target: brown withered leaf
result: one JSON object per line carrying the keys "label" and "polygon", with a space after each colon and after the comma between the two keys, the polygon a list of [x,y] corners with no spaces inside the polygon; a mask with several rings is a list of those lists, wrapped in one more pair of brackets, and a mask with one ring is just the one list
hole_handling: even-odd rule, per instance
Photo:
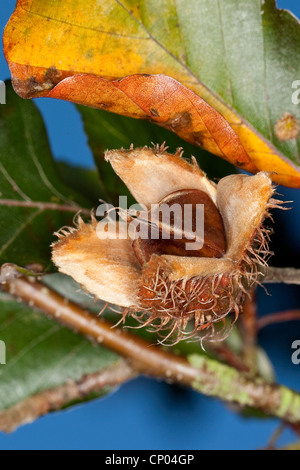
{"label": "brown withered leaf", "polygon": [[175,80],[165,75],[134,75],[118,80],[110,81],[94,76],[84,74],[67,78],[54,87],[49,93],[49,97],[67,100],[80,104],[95,106],[112,112],[142,119],[148,119],[174,132],[184,139],[194,144],[198,145],[238,166],[255,173],[256,168],[242,145],[238,136],[225,119],[219,113],[196,94]]}

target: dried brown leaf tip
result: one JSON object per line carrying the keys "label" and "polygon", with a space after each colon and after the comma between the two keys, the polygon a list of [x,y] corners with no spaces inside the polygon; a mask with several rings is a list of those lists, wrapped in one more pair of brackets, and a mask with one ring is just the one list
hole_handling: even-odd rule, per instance
{"label": "dried brown leaf tip", "polygon": [[[269,230],[263,226],[264,219],[269,216],[269,209],[280,206],[280,202],[272,198],[274,190],[269,176],[263,171],[253,176],[237,174],[222,178],[217,185],[210,181],[197,165],[194,159],[190,163],[183,159],[181,151],[171,156],[164,147],[157,146],[152,149],[148,148],[108,151],[105,156],[115,171],[127,186],[143,210],[122,212],[122,220],[115,224],[115,231],[109,223],[105,229],[106,237],[100,236],[99,223],[94,217],[89,225],[79,219],[76,229],[58,232],[59,240],[53,246],[53,260],[61,272],[71,276],[89,292],[108,303],[121,307],[123,321],[130,314],[143,325],[158,332],[165,344],[173,344],[182,339],[216,340],[224,338],[241,311],[245,295],[258,281],[260,266],[265,266],[270,253],[268,248]],[[144,231],[136,231],[137,221],[139,226]],[[164,207],[167,220],[162,216]],[[157,211],[154,219],[153,206]],[[198,228],[198,217],[202,221]]]}

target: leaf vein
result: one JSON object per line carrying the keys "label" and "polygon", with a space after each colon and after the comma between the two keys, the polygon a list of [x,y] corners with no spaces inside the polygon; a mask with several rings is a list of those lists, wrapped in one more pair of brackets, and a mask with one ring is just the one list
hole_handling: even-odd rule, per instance
{"label": "leaf vein", "polygon": [[187,55],[186,46],[183,38],[182,29],[180,25],[177,6],[176,0],[173,0],[174,10],[175,8],[176,14],[177,22],[180,35],[181,44],[184,52],[184,58],[187,63]]}
{"label": "leaf vein", "polygon": [[67,354],[60,360],[59,360],[51,370],[47,370],[47,372],[39,377],[34,387],[35,390],[39,390],[40,387],[43,386],[43,389],[50,388],[48,387],[53,386],[51,383],[51,379],[54,375],[56,370],[65,365],[69,362],[69,361],[74,360],[74,356],[86,346],[86,342],[87,341],[83,340],[78,344]]}
{"label": "leaf vein", "polygon": [[269,135],[269,139],[272,143],[272,133],[270,119],[270,114],[268,106],[268,97],[266,79],[267,75],[266,54],[265,38],[264,34],[263,19],[263,12],[262,5],[260,0],[258,0],[259,5],[259,9],[261,20],[261,28],[263,47],[263,60],[264,70],[263,72],[264,76],[263,80],[264,88],[264,95],[265,99],[264,101],[266,117],[266,122],[268,127]]}
{"label": "leaf vein", "polygon": [[6,249],[11,245],[20,234],[36,217],[43,212],[43,209],[39,209],[26,219],[24,223],[18,227],[18,228],[15,232],[0,249],[0,257]]}
{"label": "leaf vein", "polygon": [[[24,312],[21,306],[19,311],[17,311],[14,307],[14,315],[13,320],[9,319],[8,319],[4,322],[1,323],[0,332],[3,333],[3,332],[6,328],[11,327],[16,320],[23,316]],[[11,298],[7,298],[9,299],[4,299],[4,302],[12,302]],[[3,300],[1,297],[1,302],[3,302]]]}
{"label": "leaf vein", "polygon": [[44,333],[35,338],[31,341],[13,357],[13,359],[9,361],[6,365],[4,372],[5,373],[7,373],[9,369],[17,363],[24,355],[30,351],[35,347],[46,339],[47,339],[51,336],[57,331],[59,330],[60,326],[61,325],[55,325],[50,328]]}
{"label": "leaf vein", "polygon": [[200,82],[198,77],[192,71],[187,65],[187,64],[183,62],[174,54],[163,44],[155,38],[144,24],[129,10],[126,7],[120,0],[115,0],[115,2],[119,4],[140,26],[142,26],[149,36],[150,39],[152,40],[169,55],[184,68],[193,79],[195,79],[197,83],[201,83],[205,88],[207,88],[205,85]]}
{"label": "leaf vein", "polygon": [[31,198],[24,193],[20,188],[15,181],[9,174],[0,161],[0,170],[6,179],[11,185],[14,191],[16,191],[23,199],[27,201],[31,201]]}
{"label": "leaf vein", "polygon": [[[121,35],[121,34],[109,31],[101,30],[96,28],[88,27],[84,25],[80,25],[65,20],[53,18],[50,18],[53,21],[58,23],[65,24],[69,26],[73,26],[78,27],[82,29],[112,36],[121,37],[127,39],[145,40],[149,40],[149,37],[143,37],[131,35]],[[46,15],[28,10],[22,6],[20,7],[26,12],[41,18],[45,18],[49,20],[49,17]]]}
{"label": "leaf vein", "polygon": [[33,162],[37,169],[40,177],[44,184],[50,191],[54,195],[65,202],[73,206],[76,204],[72,201],[67,198],[56,189],[49,180],[37,156],[32,142],[32,138],[31,134],[28,129],[27,125],[27,121],[24,115],[23,107],[21,107],[21,115],[23,119],[24,129],[24,133],[27,140],[29,152]]}
{"label": "leaf vein", "polygon": [[43,210],[48,210],[68,212],[82,212],[90,215],[90,210],[81,207],[77,205],[72,206],[46,202],[40,201],[22,201],[11,199],[0,199],[0,206],[14,207],[37,208]]}
{"label": "leaf vein", "polygon": [[229,67],[228,69],[227,53],[225,43],[224,28],[223,24],[221,8],[220,4],[220,0],[216,0],[218,1],[218,12],[220,27],[221,36],[224,55],[224,60],[226,72],[226,76],[228,84],[228,90],[230,97],[230,104],[232,107],[233,103],[233,99],[232,86],[230,78]]}

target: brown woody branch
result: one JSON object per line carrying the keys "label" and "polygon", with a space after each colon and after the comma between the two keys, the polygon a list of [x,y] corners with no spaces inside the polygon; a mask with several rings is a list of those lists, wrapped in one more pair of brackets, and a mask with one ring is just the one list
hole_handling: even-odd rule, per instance
{"label": "brown woody branch", "polygon": [[125,360],[120,359],[116,364],[106,369],[104,369],[96,373],[87,375],[77,382],[69,382],[61,386],[41,392],[19,403],[7,410],[0,412],[0,431],[11,432],[21,425],[29,423],[41,416],[47,414],[48,412],[58,410],[72,402],[85,399],[93,392],[100,392],[105,387],[114,387],[136,376],[136,371],[135,373]]}
{"label": "brown woody branch", "polygon": [[261,281],[263,283],[278,283],[293,284],[300,285],[300,269],[290,267],[284,268],[273,267],[269,267],[264,270],[264,276]]}
{"label": "brown woody branch", "polygon": [[290,423],[300,424],[300,394],[283,386],[268,383],[260,378],[252,378],[234,368],[211,359],[204,355],[193,355],[186,358],[174,354],[150,343],[143,339],[118,328],[88,312],[72,302],[66,303],[66,299],[34,279],[18,278],[6,280],[2,286],[4,290],[28,303],[61,323],[93,340],[115,351],[127,359],[134,370],[151,376],[189,386],[202,393],[220,398],[225,401],[259,409],[270,415],[276,416]]}
{"label": "brown woody branch", "polygon": [[24,302],[39,309],[48,316],[50,316],[60,323],[96,342],[104,345],[128,359],[132,365],[137,371],[156,376],[175,380],[186,385],[190,384],[196,377],[195,369],[191,367],[187,360],[180,356],[176,356],[157,347],[151,344],[140,337],[129,333],[119,328],[113,328],[112,324],[83,309],[75,303],[68,301],[62,296],[47,287],[42,283],[33,279],[29,279],[21,277],[9,280],[3,284],[3,289]]}

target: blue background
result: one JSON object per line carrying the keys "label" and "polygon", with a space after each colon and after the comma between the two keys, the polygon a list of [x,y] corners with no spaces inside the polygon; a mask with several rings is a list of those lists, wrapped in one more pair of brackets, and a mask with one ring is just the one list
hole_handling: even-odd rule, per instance
{"label": "blue background", "polygon": [[[127,383],[111,395],[87,404],[78,406],[67,411],[53,413],[31,424],[22,427],[11,435],[0,434],[0,449],[203,449],[256,449],[265,446],[278,425],[278,421],[274,419],[265,419],[243,418],[219,401],[198,394],[190,390],[144,378],[138,378]],[[53,152],[56,159],[63,159],[77,165],[93,168],[93,159],[86,140],[79,114],[72,104],[55,100],[39,99],[35,101],[41,111],[46,123]],[[300,390],[300,366],[293,365],[291,361],[291,342],[300,338],[300,324],[295,321],[288,324],[274,325],[263,330],[259,336],[260,345],[266,350],[274,365],[278,382]],[[277,254],[273,260],[273,264],[300,267],[300,203],[299,191],[280,187],[279,191],[285,199],[294,201],[294,207],[292,211],[276,214],[276,223],[277,229],[273,246]],[[267,289],[272,296],[268,296],[260,289],[258,293],[259,315],[290,308],[299,308],[300,300],[300,288],[293,286],[271,286]],[[0,1],[0,21],[2,30],[13,11],[16,2],[12,0]],[[279,7],[289,9],[300,18],[300,0],[281,0],[277,2]],[[0,79],[4,80],[10,77],[1,46],[0,57]],[[287,428],[278,441],[281,445],[295,441],[297,437]]]}

